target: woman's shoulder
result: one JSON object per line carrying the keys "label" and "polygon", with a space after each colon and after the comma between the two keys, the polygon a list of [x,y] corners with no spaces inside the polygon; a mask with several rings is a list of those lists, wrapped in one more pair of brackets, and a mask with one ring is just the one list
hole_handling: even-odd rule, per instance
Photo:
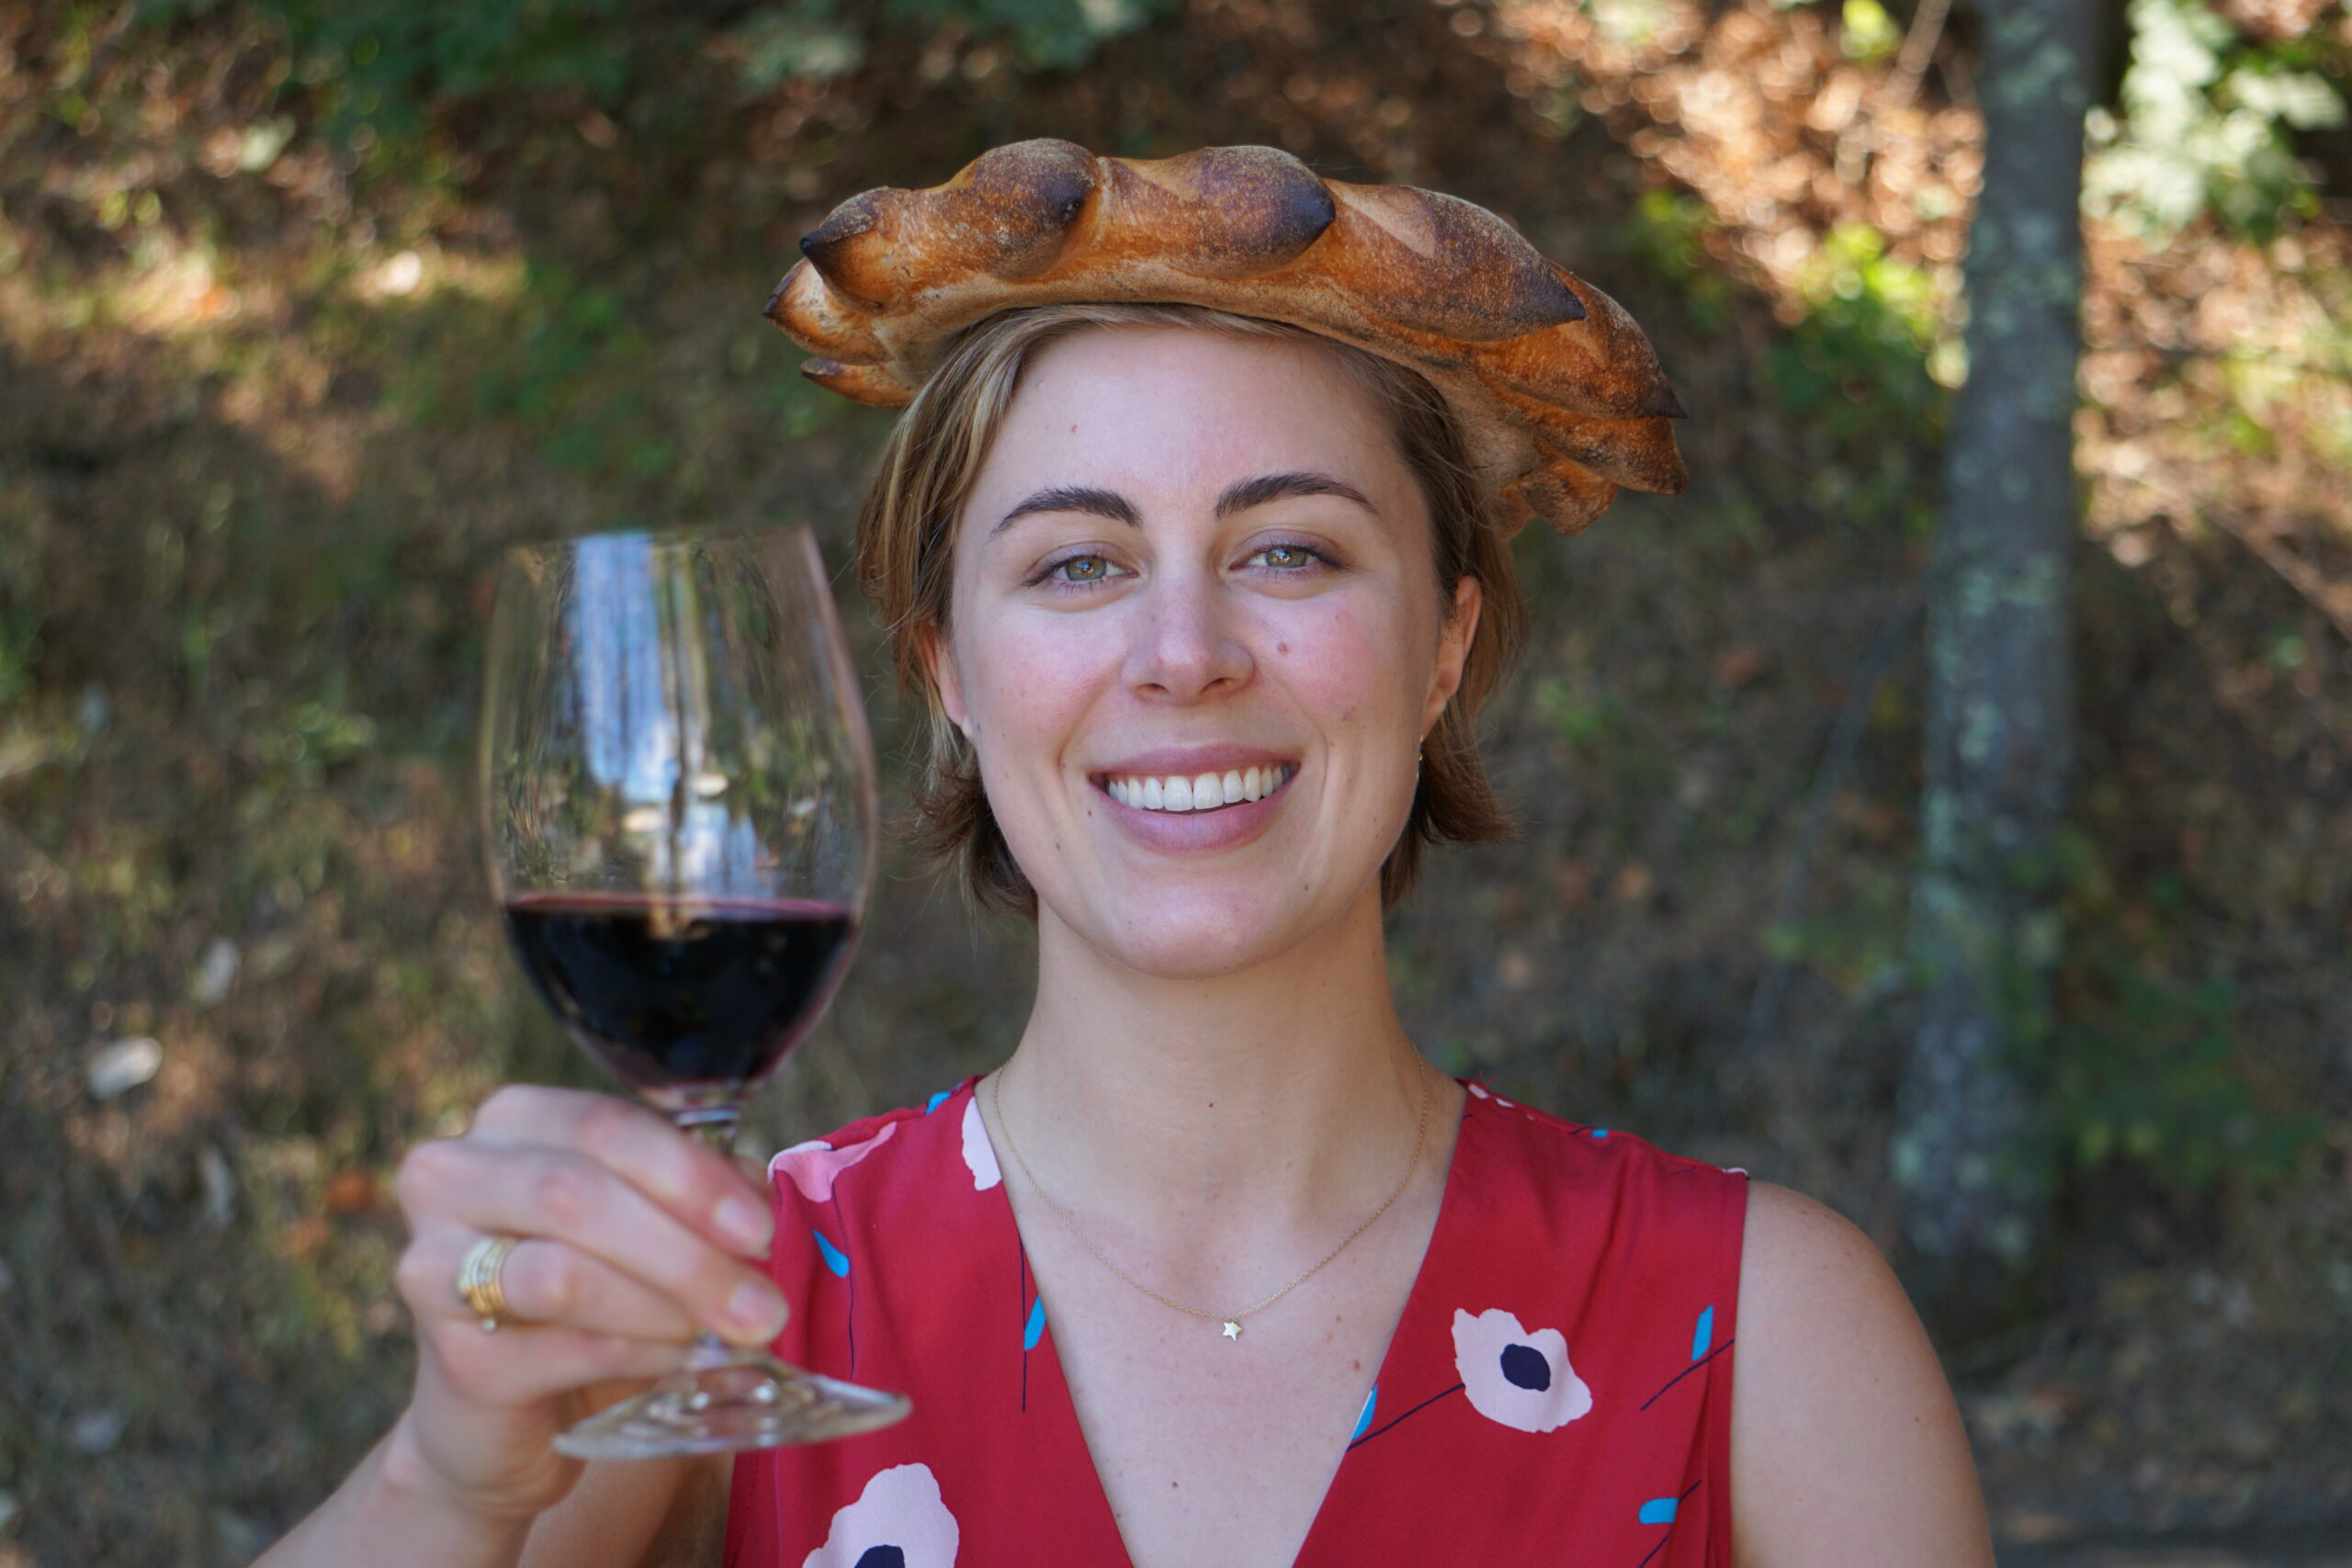
{"label": "woman's shoulder", "polygon": [[[1464,1234],[1497,1258],[1494,1268],[1571,1289],[1690,1308],[1692,1336],[1705,1353],[1721,1347],[1736,1329],[1748,1184],[1745,1172],[1674,1154],[1622,1129],[1573,1121],[1520,1104],[1481,1085],[1468,1084],[1462,1134],[1446,1199]],[[1517,1245],[1496,1247],[1500,1237],[1518,1238]]]}
{"label": "woman's shoulder", "polygon": [[[1875,1243],[1827,1206],[1784,1188],[1758,1181],[1751,1189],[1740,1278],[1742,1371],[1732,1411],[1734,1469],[1747,1497],[1739,1520],[1742,1560],[1761,1564],[1858,1559],[1902,1540],[1911,1560],[1956,1564],[1990,1564],[1989,1541],[1964,1430],[1940,1366],[1906,1294]],[[1824,1494],[1819,1479],[1835,1474],[1843,1483]]]}
{"label": "woman's shoulder", "polygon": [[878,1111],[776,1153],[768,1163],[768,1173],[779,1203],[829,1204],[835,1200],[837,1184],[854,1168],[857,1187],[877,1197],[920,1192],[946,1163],[960,1163],[977,1190],[985,1190],[1001,1181],[972,1093],[977,1078],[967,1078],[953,1088],[932,1094],[922,1103]]}
{"label": "woman's shoulder", "polygon": [[1618,1204],[1638,1201],[1707,1212],[1713,1223],[1721,1223],[1727,1204],[1734,1217],[1744,1205],[1748,1173],[1674,1153],[1623,1129],[1575,1121],[1516,1102],[1476,1082],[1466,1082],[1465,1132],[1475,1132],[1481,1160],[1540,1188],[1588,1195],[1606,1191]]}

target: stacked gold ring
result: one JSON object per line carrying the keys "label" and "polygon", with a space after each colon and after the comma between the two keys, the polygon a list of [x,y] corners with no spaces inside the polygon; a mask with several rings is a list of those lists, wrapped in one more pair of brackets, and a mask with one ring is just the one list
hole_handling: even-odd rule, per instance
{"label": "stacked gold ring", "polygon": [[504,1261],[521,1238],[492,1234],[482,1237],[469,1249],[459,1266],[455,1287],[459,1299],[476,1314],[484,1332],[495,1332],[509,1312],[500,1278]]}

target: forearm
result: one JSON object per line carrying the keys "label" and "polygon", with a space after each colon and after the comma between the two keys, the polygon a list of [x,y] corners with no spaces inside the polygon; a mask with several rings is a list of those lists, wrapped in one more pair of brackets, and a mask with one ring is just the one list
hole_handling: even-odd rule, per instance
{"label": "forearm", "polygon": [[435,1485],[409,1444],[408,1418],[404,1416],[333,1495],[254,1563],[254,1568],[403,1568],[424,1562],[444,1568],[511,1568],[517,1563],[534,1519],[491,1517],[464,1508]]}

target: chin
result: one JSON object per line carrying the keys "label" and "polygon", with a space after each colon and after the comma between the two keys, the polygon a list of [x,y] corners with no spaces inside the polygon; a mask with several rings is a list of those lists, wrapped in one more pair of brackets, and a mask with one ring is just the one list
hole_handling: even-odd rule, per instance
{"label": "chin", "polygon": [[1129,889],[1117,908],[1093,908],[1081,920],[1065,920],[1077,934],[1120,964],[1158,980],[1206,980],[1243,972],[1279,957],[1341,914],[1343,908],[1255,897],[1231,889],[1184,893],[1162,889],[1138,898]]}
{"label": "chin", "polygon": [[1147,931],[1119,931],[1099,944],[1115,960],[1136,972],[1162,980],[1209,980],[1241,972],[1275,956],[1291,945],[1291,933],[1266,930],[1205,929],[1181,925]]}

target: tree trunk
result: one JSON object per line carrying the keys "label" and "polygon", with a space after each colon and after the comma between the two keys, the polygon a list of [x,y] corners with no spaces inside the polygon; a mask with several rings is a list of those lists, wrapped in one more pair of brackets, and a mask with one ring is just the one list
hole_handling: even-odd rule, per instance
{"label": "tree trunk", "polygon": [[2075,404],[2082,272],[2079,197],[2084,128],[2098,20],[2093,0],[1976,0],[1984,39],[1978,85],[1985,123],[1985,167],[1966,262],[1968,379],[1958,396],[1944,463],[1941,530],[1930,584],[1922,863],[1914,889],[1911,938],[1921,1002],[1889,1156],[1905,1203],[1905,1235],[1922,1310],[1951,1336],[1970,1337],[2010,1321],[2023,1305],[2029,1268],[2045,1240],[2052,1185],[2038,1137],[2030,1047],[2047,1029],[2049,982],[2058,943],[2047,868],[2065,804],[2074,752],[2070,562],[2076,516],[2071,422]]}

